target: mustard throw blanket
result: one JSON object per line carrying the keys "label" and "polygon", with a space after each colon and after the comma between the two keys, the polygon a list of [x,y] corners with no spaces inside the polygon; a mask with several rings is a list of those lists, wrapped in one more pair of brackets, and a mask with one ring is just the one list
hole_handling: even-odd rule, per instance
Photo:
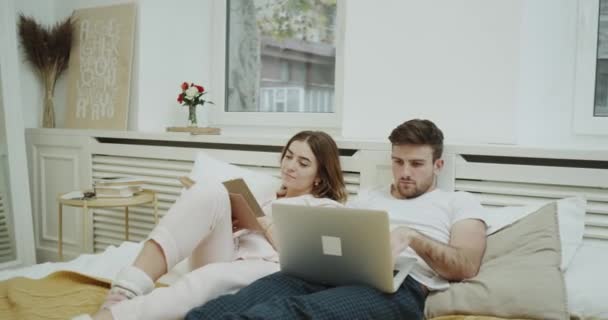
{"label": "mustard throw blanket", "polygon": [[47,319],[59,319],[64,320],[83,313],[94,314],[104,300],[110,285],[110,281],[95,278],[68,271],[60,271],[51,274],[41,279],[32,279],[19,277],[0,282],[0,319],[30,320]]}

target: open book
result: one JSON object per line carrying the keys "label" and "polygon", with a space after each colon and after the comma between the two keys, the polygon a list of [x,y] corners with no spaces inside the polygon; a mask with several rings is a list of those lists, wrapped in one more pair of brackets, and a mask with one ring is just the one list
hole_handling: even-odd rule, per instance
{"label": "open book", "polygon": [[[238,178],[222,182],[230,195],[232,214],[233,220],[238,220],[240,226],[250,230],[263,231],[265,230],[258,221],[257,218],[265,215],[262,209],[245,182],[242,178]],[[181,177],[180,181],[187,189],[196,182],[187,177]]]}

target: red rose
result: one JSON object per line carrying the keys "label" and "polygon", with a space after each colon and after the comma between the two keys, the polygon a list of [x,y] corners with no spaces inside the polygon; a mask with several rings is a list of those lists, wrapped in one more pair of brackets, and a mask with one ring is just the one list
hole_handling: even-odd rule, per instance
{"label": "red rose", "polygon": [[181,104],[183,101],[183,94],[179,94],[177,98],[177,101]]}
{"label": "red rose", "polygon": [[197,88],[197,89],[199,93],[205,92],[204,91],[204,87],[197,85],[194,86]]}
{"label": "red rose", "polygon": [[188,88],[188,83],[184,82],[183,82],[181,86],[182,91],[183,90],[187,90]]}

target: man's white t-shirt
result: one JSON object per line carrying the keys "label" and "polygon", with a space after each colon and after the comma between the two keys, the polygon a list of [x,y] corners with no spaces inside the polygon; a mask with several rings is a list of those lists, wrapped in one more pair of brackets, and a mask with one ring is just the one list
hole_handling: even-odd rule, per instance
{"label": "man's white t-shirt", "polygon": [[[451,228],[456,222],[466,219],[478,219],[484,221],[485,212],[479,201],[472,194],[465,192],[448,192],[437,189],[412,199],[397,199],[390,194],[390,186],[361,191],[356,198],[348,203],[349,207],[383,210],[388,212],[392,230],[397,227],[404,225],[411,228],[432,239],[444,244],[449,244]],[[433,270],[428,265],[413,249],[408,248],[400,255],[407,256],[413,256],[417,258],[417,263],[410,273],[413,278],[431,290],[443,290],[449,287],[449,282],[441,277]]]}

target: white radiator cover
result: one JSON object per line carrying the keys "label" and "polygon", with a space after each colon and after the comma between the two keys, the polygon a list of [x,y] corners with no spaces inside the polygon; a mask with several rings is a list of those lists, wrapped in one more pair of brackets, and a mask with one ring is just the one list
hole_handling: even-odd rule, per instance
{"label": "white radiator cover", "polygon": [[[500,206],[537,204],[576,195],[583,195],[588,201],[587,207],[585,237],[591,239],[608,240],[608,193],[604,187],[579,186],[582,183],[571,182],[567,175],[545,175],[547,170],[554,172],[556,168],[537,166],[490,164],[490,169],[499,174],[491,175],[483,174],[481,167],[487,167],[487,163],[470,163],[458,156],[456,168],[455,190],[476,193],[484,206]],[[144,187],[158,192],[159,212],[161,218],[179,195],[181,188],[177,178],[188,174],[194,162],[187,160],[171,160],[149,157],[135,157],[120,155],[111,155],[93,154],[92,160],[93,178],[114,175],[128,175],[142,178],[151,183]],[[124,211],[120,209],[94,210],[93,217],[94,251],[102,251],[109,245],[119,245],[124,239]],[[151,207],[131,207],[130,212],[130,239],[137,241],[143,240],[154,226],[153,212]],[[360,172],[344,171],[349,193],[354,196],[360,188]],[[278,166],[239,164],[250,169],[278,176]],[[606,170],[586,169],[576,168],[576,176],[580,179],[582,174],[607,175]],[[248,156],[255,156],[255,152],[248,152]]]}
{"label": "white radiator cover", "polygon": [[9,208],[7,201],[6,195],[3,191],[0,194],[0,262],[6,262],[11,261],[15,259],[15,249],[14,242],[12,239],[12,233],[10,228],[11,224],[8,209]]}
{"label": "white radiator cover", "polygon": [[12,261],[16,259],[16,249],[14,237],[14,231],[13,229],[14,225],[11,214],[11,207],[9,199],[9,191],[10,185],[8,179],[8,162],[7,155],[3,150],[0,154],[0,263]]}
{"label": "white radiator cover", "polygon": [[[193,165],[193,160],[172,160],[154,157],[138,157],[122,155],[92,154],[92,179],[108,176],[125,175],[141,178],[148,182],[143,188],[157,191],[159,216],[164,216],[171,205],[175,202],[181,191],[182,187],[178,180],[179,177],[188,175]],[[93,248],[95,252],[103,251],[108,245],[119,245],[125,238],[124,208],[114,209],[95,209],[92,214],[93,224]],[[225,160],[248,169],[279,177],[279,153],[275,153],[248,151],[204,150],[220,158],[224,155]],[[153,210],[151,206],[129,207],[129,240],[134,241],[140,241],[145,239],[154,226]],[[360,172],[344,171],[347,190],[352,196],[358,192],[360,183]],[[250,163],[251,159],[256,157],[263,161],[258,166]],[[275,164],[265,163],[266,158],[276,158]],[[244,158],[249,160],[237,161]]]}
{"label": "white radiator cover", "polygon": [[538,204],[554,200],[575,196],[583,196],[587,201],[584,238],[594,240],[608,240],[608,169],[603,169],[579,167],[559,167],[538,165],[479,163],[466,161],[462,156],[457,156],[456,165],[455,190],[476,193],[484,206],[504,206]]}
{"label": "white radiator cover", "polygon": [[[133,132],[104,132],[83,130],[39,129],[26,129],[37,257],[39,262],[57,260],[57,195],[67,191],[90,188],[93,178],[116,174],[141,177],[150,182],[146,187],[158,193],[160,216],[164,215],[180,194],[181,188],[178,178],[190,172],[197,151],[202,149],[214,158],[238,165],[276,175],[279,162],[279,150],[289,137],[198,136]],[[477,145],[445,145],[444,152],[445,165],[438,182],[442,189],[467,191],[477,194],[485,206],[496,206],[532,204],[581,194],[587,199],[585,241],[608,241],[608,149],[580,149]],[[64,219],[64,254],[71,258],[83,253],[101,251],[109,245],[119,245],[124,239],[124,208],[113,210],[97,210],[85,217],[79,208],[66,208]],[[390,145],[384,141],[359,141],[337,138],[336,142],[341,150],[341,162],[349,192],[354,195],[361,189],[391,182]],[[145,239],[154,225],[152,206],[130,207],[130,240],[137,241]],[[0,254],[2,248],[2,210],[0,210]]]}

